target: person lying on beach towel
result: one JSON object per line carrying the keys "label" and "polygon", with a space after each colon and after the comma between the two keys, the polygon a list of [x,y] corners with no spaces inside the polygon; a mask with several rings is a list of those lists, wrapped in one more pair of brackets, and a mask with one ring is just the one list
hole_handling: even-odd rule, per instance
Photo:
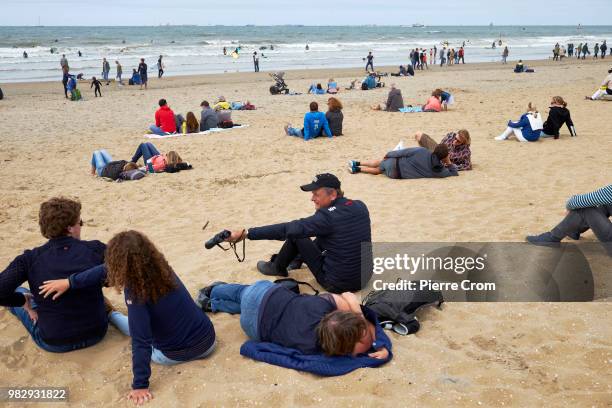
{"label": "person lying on beach towel", "polygon": [[585,99],[593,100],[597,100],[602,98],[602,96],[607,95],[612,95],[612,68],[610,68],[607,75],[601,84],[600,88],[590,97],[586,96]]}
{"label": "person lying on beach towel", "polygon": [[392,83],[386,102],[382,104],[373,105],[371,108],[374,110],[381,110],[389,112],[399,112],[404,106],[403,98],[401,92],[401,90],[397,88],[395,83]]}
{"label": "person lying on beach towel", "polygon": [[532,244],[543,245],[558,243],[566,237],[576,240],[580,239],[580,235],[590,229],[602,244],[610,256],[612,256],[612,222],[609,221],[612,216],[612,184],[611,184],[590,193],[574,195],[566,202],[566,216],[558,225],[548,232],[532,236],[527,236],[526,240]]}
{"label": "person lying on beach towel", "polygon": [[533,142],[538,141],[543,128],[543,122],[542,115],[538,112],[536,107],[529,102],[526,113],[522,115],[518,122],[509,121],[508,126],[504,132],[494,139],[500,141],[507,140],[510,136],[514,135],[517,140],[521,142]]}
{"label": "person lying on beach towel", "polygon": [[[471,157],[471,150],[470,148],[471,140],[469,132],[465,129],[461,129],[456,132],[449,132],[439,143],[446,145],[449,151],[449,161],[456,166],[458,171],[467,170],[472,170]],[[433,153],[433,152],[438,144],[433,138],[419,131],[415,135],[415,139],[420,146],[424,147]]]}
{"label": "person lying on beach towel", "polygon": [[239,314],[241,327],[250,340],[241,347],[241,353],[255,359],[290,368],[312,372],[322,375],[341,375],[360,367],[382,365],[392,358],[391,343],[377,323],[375,313],[360,305],[355,295],[349,292],[338,294],[325,293],[320,295],[298,294],[281,285],[263,280],[250,285],[215,283],[200,290],[198,298],[204,311],[216,313],[220,312]]}
{"label": "person lying on beach towel", "polygon": [[131,160],[132,163],[137,163],[142,156],[146,168],[148,172],[153,173],[165,172],[172,173],[184,170],[192,169],[192,166],[188,163],[184,161],[176,151],[170,151],[166,154],[161,154],[151,142],[140,143]]}
{"label": "person lying on beach towel", "polygon": [[152,399],[149,380],[151,373],[150,361],[160,365],[170,366],[206,358],[215,350],[216,342],[214,326],[206,314],[202,313],[177,275],[167,261],[164,256],[144,234],[132,230],[118,233],[108,243],[105,265],[99,265],[80,273],[75,273],[64,279],[46,281],[41,287],[41,292],[46,298],[52,294],[53,301],[62,295],[62,302],[66,298],[90,291],[100,291],[105,283],[119,291],[123,291],[128,313],[128,317],[116,312],[111,313],[121,333],[132,338],[132,370],[133,374],[132,389],[126,398],[139,405]]}
{"label": "person lying on beach towel", "polygon": [[[27,251],[16,257],[0,275],[0,306],[8,307],[10,312],[21,322],[38,347],[48,352],[57,353],[64,353],[93,346],[101,341],[107,333],[109,320],[116,325],[118,314],[110,314],[103,295],[101,284],[96,287],[75,291],[66,295],[61,302],[55,302],[51,298],[39,293],[38,288],[50,279],[67,278],[73,274],[104,263],[106,245],[98,240],[87,241],[81,239],[81,230],[84,225],[81,216],[81,202],[56,196],[42,203],[38,215],[38,222],[41,233],[48,241],[41,246]],[[19,286],[27,281],[30,289]]]}
{"label": "person lying on beach towel", "polygon": [[458,171],[456,166],[450,162],[448,146],[444,144],[438,144],[432,152],[423,147],[407,148],[388,152],[382,160],[377,160],[361,161],[353,160],[349,161],[349,170],[350,174],[365,173],[375,175],[384,174],[388,177],[394,179],[440,178],[452,176],[458,176]]}
{"label": "person lying on beach towel", "polygon": [[91,174],[95,175],[115,181],[130,180],[138,180],[145,177],[146,173],[138,168],[135,162],[128,162],[124,160],[112,161],[112,157],[105,149],[93,151],[91,163]]}
{"label": "person lying on beach towel", "polygon": [[306,113],[304,117],[304,127],[301,129],[293,127],[288,123],[285,127],[285,134],[291,136],[302,137],[305,141],[322,136],[323,134],[331,138],[333,135],[330,128],[325,114],[318,111],[318,106],[317,102],[310,102],[310,112]]}

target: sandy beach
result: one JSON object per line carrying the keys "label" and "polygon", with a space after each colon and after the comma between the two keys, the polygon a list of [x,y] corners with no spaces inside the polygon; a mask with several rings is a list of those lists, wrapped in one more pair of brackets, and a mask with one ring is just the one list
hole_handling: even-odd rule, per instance
{"label": "sandy beach", "polygon": [[[612,102],[585,101],[597,88],[612,63],[610,59],[556,62],[547,61],[530,62],[535,74],[513,74],[513,64],[472,64],[430,69],[410,78],[383,78],[398,85],[407,104],[423,104],[434,88],[448,89],[457,99],[448,112],[403,114],[371,111],[370,105],[385,101],[388,89],[341,91],[338,95],[344,105],[344,136],[307,142],[284,135],[283,125],[289,122],[299,126],[311,100],[324,107],[328,95],[305,95],[309,85],[332,77],[344,87],[364,74],[361,69],[287,71],[285,79],[291,89],[305,94],[292,96],[271,96],[268,90],[273,83],[267,72],[152,78],[147,91],[132,87],[102,86],[102,98],[95,98],[88,82],[79,82],[85,101],[76,103],[64,100],[61,82],[1,84],[6,99],[0,101],[0,264],[3,268],[22,251],[45,243],[37,224],[39,203],[56,195],[76,197],[82,202],[83,239],[109,240],[115,233],[128,229],[140,230],[153,240],[192,294],[214,280],[249,283],[261,278],[254,264],[280,249],[279,241],[247,241],[245,263],[238,263],[232,253],[204,249],[203,242],[218,231],[287,221],[313,214],[310,196],[298,188],[320,172],[336,173],[348,198],[364,200],[371,214],[373,242],[523,241],[527,234],[549,230],[564,217],[566,198],[610,184],[612,172]],[[392,333],[394,359],[382,368],[358,370],[341,377],[323,378],[249,360],[239,355],[239,347],[246,339],[237,316],[211,315],[218,337],[218,348],[209,359],[170,367],[152,366],[150,407],[217,406],[463,406],[467,407],[528,406],[612,407],[612,288],[610,272],[595,265],[596,302],[590,303],[446,303],[441,310],[429,309],[420,316],[421,331],[405,338]],[[112,327],[101,344],[60,356],[39,350],[16,318],[4,308],[0,309],[0,386],[68,386],[71,406],[125,406],[132,378],[130,341]],[[89,175],[92,150],[105,148],[117,159],[129,160],[152,122],[159,98],[166,98],[174,113],[199,112],[201,100],[215,101],[221,94],[231,101],[252,101],[257,111],[233,111],[233,120],[250,127],[212,135],[179,137],[152,142],[162,151],[177,150],[195,169],[174,174],[156,174],[135,182],[111,183]],[[348,160],[380,158],[401,140],[414,147],[413,132],[420,130],[439,140],[447,132],[463,128],[471,132],[473,170],[445,180],[392,180],[382,176],[350,175],[345,167]],[[559,140],[545,139],[535,143],[499,142],[492,139],[504,130],[508,119],[518,120],[530,100],[544,113],[553,95],[566,99],[579,137],[572,138],[564,126]],[[127,310],[122,295],[105,288],[105,293],[121,311]],[[294,277],[316,284],[308,269],[302,269]],[[590,230],[580,239],[597,242]]]}

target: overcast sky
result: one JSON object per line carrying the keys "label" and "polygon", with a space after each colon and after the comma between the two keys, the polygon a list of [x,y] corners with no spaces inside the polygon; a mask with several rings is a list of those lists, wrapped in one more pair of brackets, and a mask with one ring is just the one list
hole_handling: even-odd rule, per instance
{"label": "overcast sky", "polygon": [[485,25],[491,22],[498,25],[611,25],[612,0],[508,0],[501,2],[490,0],[305,0],[298,1],[266,0],[31,0],[0,0],[0,26],[37,25],[39,16],[41,24],[46,26],[59,25],[71,26],[78,25],[133,25],[188,24],[207,25],[211,24],[238,25],[252,24],[259,25],[297,24],[310,25],[352,25],[363,24],[394,25],[418,23],[429,25]]}

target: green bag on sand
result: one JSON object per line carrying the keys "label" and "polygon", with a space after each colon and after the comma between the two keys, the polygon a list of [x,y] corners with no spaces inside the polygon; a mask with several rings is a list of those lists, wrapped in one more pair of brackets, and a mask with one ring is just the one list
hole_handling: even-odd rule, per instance
{"label": "green bag on sand", "polygon": [[77,88],[78,89],[74,89],[71,94],[71,100],[74,101],[78,101],[82,99],[82,97],[79,89]]}

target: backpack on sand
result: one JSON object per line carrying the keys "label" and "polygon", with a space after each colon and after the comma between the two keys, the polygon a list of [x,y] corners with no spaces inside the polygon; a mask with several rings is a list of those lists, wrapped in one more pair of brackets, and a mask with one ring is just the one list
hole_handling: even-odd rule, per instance
{"label": "backpack on sand", "polygon": [[422,308],[428,306],[437,306],[439,309],[444,301],[441,292],[437,291],[421,290],[382,290],[378,291],[372,291],[363,299],[362,304],[368,307],[376,312],[381,326],[385,329],[391,329],[401,335],[406,335],[415,333],[420,329],[420,324],[416,316],[416,312]]}

